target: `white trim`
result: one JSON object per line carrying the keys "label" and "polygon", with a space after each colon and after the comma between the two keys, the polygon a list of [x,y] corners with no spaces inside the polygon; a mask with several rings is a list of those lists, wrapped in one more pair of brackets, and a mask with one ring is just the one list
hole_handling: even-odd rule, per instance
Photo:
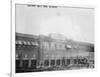
{"label": "white trim", "polygon": [[85,5],[79,4],[70,4],[66,3],[65,5],[63,2],[63,4],[59,1],[54,2],[52,1],[48,1],[48,4],[47,1],[43,0],[45,1],[39,0],[40,1],[36,0],[24,0],[26,1],[20,0],[15,0],[13,1],[17,4],[27,4],[40,5],[47,5],[56,6],[60,6],[64,7],[62,6],[66,7],[71,8],[69,7],[76,8],[85,8],[86,10],[86,8],[90,9],[94,9],[96,7],[92,5],[87,5],[83,4]]}

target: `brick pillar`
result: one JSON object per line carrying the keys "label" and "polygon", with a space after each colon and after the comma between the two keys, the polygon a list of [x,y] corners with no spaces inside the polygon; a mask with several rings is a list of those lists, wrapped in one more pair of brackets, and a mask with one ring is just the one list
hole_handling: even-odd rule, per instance
{"label": "brick pillar", "polygon": [[55,67],[56,65],[56,58],[55,60]]}
{"label": "brick pillar", "polygon": [[23,60],[20,60],[20,67],[24,66],[23,65]]}
{"label": "brick pillar", "polygon": [[49,58],[49,67],[51,67],[51,62]]}
{"label": "brick pillar", "polygon": [[60,66],[62,66],[62,59],[60,59]]}
{"label": "brick pillar", "polygon": [[65,65],[67,65],[67,59],[65,59]]}
{"label": "brick pillar", "polygon": [[28,65],[29,69],[31,66],[31,59],[29,59],[29,65],[28,63],[29,67]]}

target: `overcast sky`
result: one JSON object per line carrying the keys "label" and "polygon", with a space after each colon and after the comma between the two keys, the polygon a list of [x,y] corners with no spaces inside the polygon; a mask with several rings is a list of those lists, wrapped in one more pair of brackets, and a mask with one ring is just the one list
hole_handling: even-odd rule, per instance
{"label": "overcast sky", "polygon": [[92,9],[88,9],[72,8],[45,8],[29,7],[25,5],[16,5],[16,32],[29,34],[33,34],[37,35],[41,34],[48,35],[50,33],[57,33],[62,34],[66,36],[71,39],[79,41],[91,42],[92,44],[94,41],[94,10]]}

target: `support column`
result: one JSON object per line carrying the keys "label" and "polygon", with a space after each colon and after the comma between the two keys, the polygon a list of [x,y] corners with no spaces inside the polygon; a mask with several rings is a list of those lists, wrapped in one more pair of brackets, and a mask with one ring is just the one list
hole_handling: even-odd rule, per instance
{"label": "support column", "polygon": [[55,60],[55,67],[56,65],[56,58]]}
{"label": "support column", "polygon": [[28,67],[31,68],[31,59],[29,59],[29,62]]}
{"label": "support column", "polygon": [[65,59],[65,65],[67,65],[67,59]]}
{"label": "support column", "polygon": [[20,60],[20,67],[24,66],[23,65],[23,60]]}
{"label": "support column", "polygon": [[51,67],[51,62],[49,58],[49,67]]}
{"label": "support column", "polygon": [[60,66],[62,66],[62,59],[60,59]]}

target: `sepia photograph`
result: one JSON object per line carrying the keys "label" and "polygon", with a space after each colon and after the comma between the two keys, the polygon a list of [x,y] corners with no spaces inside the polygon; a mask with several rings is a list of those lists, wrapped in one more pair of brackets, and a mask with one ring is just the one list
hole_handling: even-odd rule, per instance
{"label": "sepia photograph", "polygon": [[45,5],[25,4],[16,4],[15,7],[15,73],[19,73],[36,72],[54,71],[69,70],[76,70],[87,69],[91,69],[91,70],[95,68],[95,60],[94,55],[95,51],[94,35],[94,8],[83,7],[79,7],[61,6]]}

